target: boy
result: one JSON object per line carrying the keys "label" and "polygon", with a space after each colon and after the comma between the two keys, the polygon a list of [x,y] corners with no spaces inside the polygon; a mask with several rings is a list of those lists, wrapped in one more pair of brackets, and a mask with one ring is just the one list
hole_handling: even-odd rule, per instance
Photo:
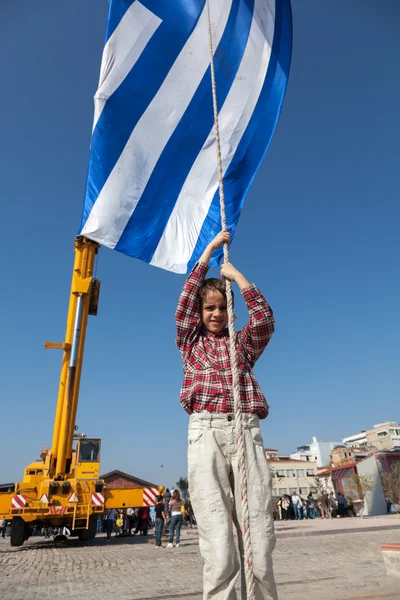
{"label": "boy", "polygon": [[162,496],[157,496],[157,504],[155,508],[155,520],[156,542],[156,548],[162,547],[162,535],[166,518],[164,510],[164,501]]}
{"label": "boy", "polygon": [[[243,565],[241,569],[234,541],[233,523],[238,534],[240,556],[243,557],[241,503],[232,388],[232,379],[229,349],[228,321],[225,282],[218,279],[205,279],[211,257],[215,250],[230,241],[229,232],[222,231],[210,243],[186,280],[176,311],[177,343],[184,362],[184,380],[181,392],[181,405],[190,414],[188,460],[188,473],[192,504],[198,525],[200,549],[204,560],[204,600],[236,600],[235,585],[241,570],[241,598],[245,598]],[[252,368],[271,338],[274,328],[272,311],[256,286],[252,284],[230,263],[221,266],[221,277],[237,283],[249,310],[249,322],[236,336],[236,343],[244,427],[250,525],[257,600],[276,600],[277,596],[272,567],[272,553],[275,543],[272,509],[271,476],[265,455],[258,420],[267,416],[268,406],[253,373]]]}

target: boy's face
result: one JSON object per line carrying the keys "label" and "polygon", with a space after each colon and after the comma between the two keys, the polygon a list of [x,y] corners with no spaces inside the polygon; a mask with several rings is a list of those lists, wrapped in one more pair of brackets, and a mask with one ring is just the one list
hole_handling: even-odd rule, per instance
{"label": "boy's face", "polygon": [[216,290],[208,290],[206,296],[202,302],[201,315],[203,325],[210,331],[213,333],[220,333],[225,328],[228,323],[227,303],[222,293]]}

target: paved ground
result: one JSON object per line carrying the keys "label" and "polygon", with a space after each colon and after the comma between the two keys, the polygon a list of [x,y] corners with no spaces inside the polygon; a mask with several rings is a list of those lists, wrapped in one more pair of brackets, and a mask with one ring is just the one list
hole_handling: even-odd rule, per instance
{"label": "paved ground", "polygon": [[[114,539],[108,545],[102,536],[85,545],[70,539],[66,545],[55,545],[39,538],[33,538],[21,548],[10,548],[8,540],[0,540],[0,599],[5,600],[44,600],[48,599],[85,600],[99,597],[103,600],[201,600],[201,560],[198,549],[197,531],[191,529],[183,531],[181,548],[177,549],[155,549],[153,536]],[[274,560],[280,600],[386,600],[400,600],[400,578],[387,577],[380,550],[380,543],[400,542],[400,519],[392,517],[377,519],[348,519],[328,521],[278,523],[278,541]]]}

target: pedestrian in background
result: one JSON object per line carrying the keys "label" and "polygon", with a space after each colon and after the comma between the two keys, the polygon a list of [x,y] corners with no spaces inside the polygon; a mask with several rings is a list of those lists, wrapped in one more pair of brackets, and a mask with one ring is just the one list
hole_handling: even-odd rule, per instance
{"label": "pedestrian in background", "polygon": [[113,508],[108,510],[106,516],[106,523],[107,541],[111,541],[111,535],[114,529],[115,525],[115,523],[118,513],[117,509]]}
{"label": "pedestrian in background", "polygon": [[176,528],[176,547],[179,547],[180,543],[180,533],[183,519],[182,512],[182,507],[183,503],[180,497],[180,494],[178,490],[174,490],[171,500],[170,505],[171,516],[169,542],[167,546],[169,548],[173,547],[174,533]]}
{"label": "pedestrian in background", "polygon": [[300,496],[296,493],[298,492],[294,492],[292,495],[292,502],[294,510],[296,520],[301,520],[302,518],[302,502]]}
{"label": "pedestrian in background", "polygon": [[162,547],[162,535],[165,521],[166,517],[164,509],[163,499],[160,495],[157,498],[157,504],[155,508],[155,522],[156,544],[156,548]]}
{"label": "pedestrian in background", "polygon": [[290,504],[289,497],[286,495],[284,495],[282,501],[282,516],[283,520],[289,520],[289,512]]}
{"label": "pedestrian in background", "polygon": [[311,519],[315,519],[316,517],[316,502],[310,491],[310,493],[308,497],[309,514],[309,518]]}
{"label": "pedestrian in background", "polygon": [[279,520],[282,520],[282,497],[279,497],[277,501],[277,507]]}
{"label": "pedestrian in background", "polygon": [[140,507],[138,513],[138,522],[134,535],[136,534],[140,531],[140,535],[146,536],[148,532],[150,513],[149,507]]}
{"label": "pedestrian in background", "polygon": [[166,517],[166,519],[168,519],[170,515],[169,504],[171,500],[171,493],[169,489],[167,487],[164,494],[164,513]]}

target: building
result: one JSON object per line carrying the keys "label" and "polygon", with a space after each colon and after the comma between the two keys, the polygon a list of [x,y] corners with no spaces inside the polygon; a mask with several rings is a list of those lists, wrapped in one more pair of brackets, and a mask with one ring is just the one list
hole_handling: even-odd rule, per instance
{"label": "building", "polygon": [[356,447],[359,446],[368,446],[377,450],[391,450],[397,447],[400,447],[400,425],[395,422],[388,422],[374,425],[373,428],[367,430],[363,430],[358,434],[346,437],[342,439],[343,444]]}
{"label": "building", "polygon": [[400,425],[395,422],[388,422],[386,423],[374,425],[372,429],[366,431],[367,440],[367,444],[376,448],[379,450],[392,450],[393,448],[400,447]]}
{"label": "building", "polygon": [[337,446],[332,450],[330,458],[330,466],[333,468],[337,468],[346,466],[351,463],[356,463],[361,460],[368,456],[370,452],[367,447],[349,447],[342,444]]}
{"label": "building", "polygon": [[329,466],[318,470],[318,476],[323,483],[326,490],[333,490],[335,494],[341,493],[349,500],[356,501],[361,499],[361,493],[358,478],[357,466],[359,462],[368,456],[369,452],[365,447],[348,447],[343,444],[335,446],[331,453]]}
{"label": "building", "polygon": [[342,443],[347,446],[357,447],[366,446],[367,444],[366,430],[360,430],[362,431],[358,434],[357,434],[342,438]]}
{"label": "building", "polygon": [[271,449],[266,449],[266,455],[273,477],[272,481],[273,493],[274,496],[282,496],[285,494],[290,494],[297,492],[300,496],[305,497],[311,492],[315,493],[315,478],[317,474],[317,466],[309,461],[293,459],[289,456],[278,456],[277,450]]}
{"label": "building", "polygon": [[155,488],[159,487],[158,485],[141,479],[129,474],[123,472],[118,470],[114,470],[100,477],[105,483],[104,487],[109,489],[118,488],[132,489],[133,488]]}
{"label": "building", "polygon": [[304,461],[315,462],[318,467],[322,467],[329,464],[330,459],[330,455],[333,449],[343,442],[334,442],[318,441],[317,437],[312,437],[312,443],[308,445],[298,447],[296,452],[291,454],[291,458]]}
{"label": "building", "polygon": [[397,491],[396,497],[392,498],[392,494],[388,493],[382,480],[382,474],[391,472],[391,466],[395,463],[400,463],[400,451],[380,451],[372,453],[357,463],[357,467],[358,475],[363,476],[368,476],[375,486],[373,490],[365,495],[365,504],[363,512],[364,516],[372,516],[386,513],[388,509],[388,503],[387,501],[390,497],[397,505],[400,501],[398,491],[400,482],[396,485]]}

